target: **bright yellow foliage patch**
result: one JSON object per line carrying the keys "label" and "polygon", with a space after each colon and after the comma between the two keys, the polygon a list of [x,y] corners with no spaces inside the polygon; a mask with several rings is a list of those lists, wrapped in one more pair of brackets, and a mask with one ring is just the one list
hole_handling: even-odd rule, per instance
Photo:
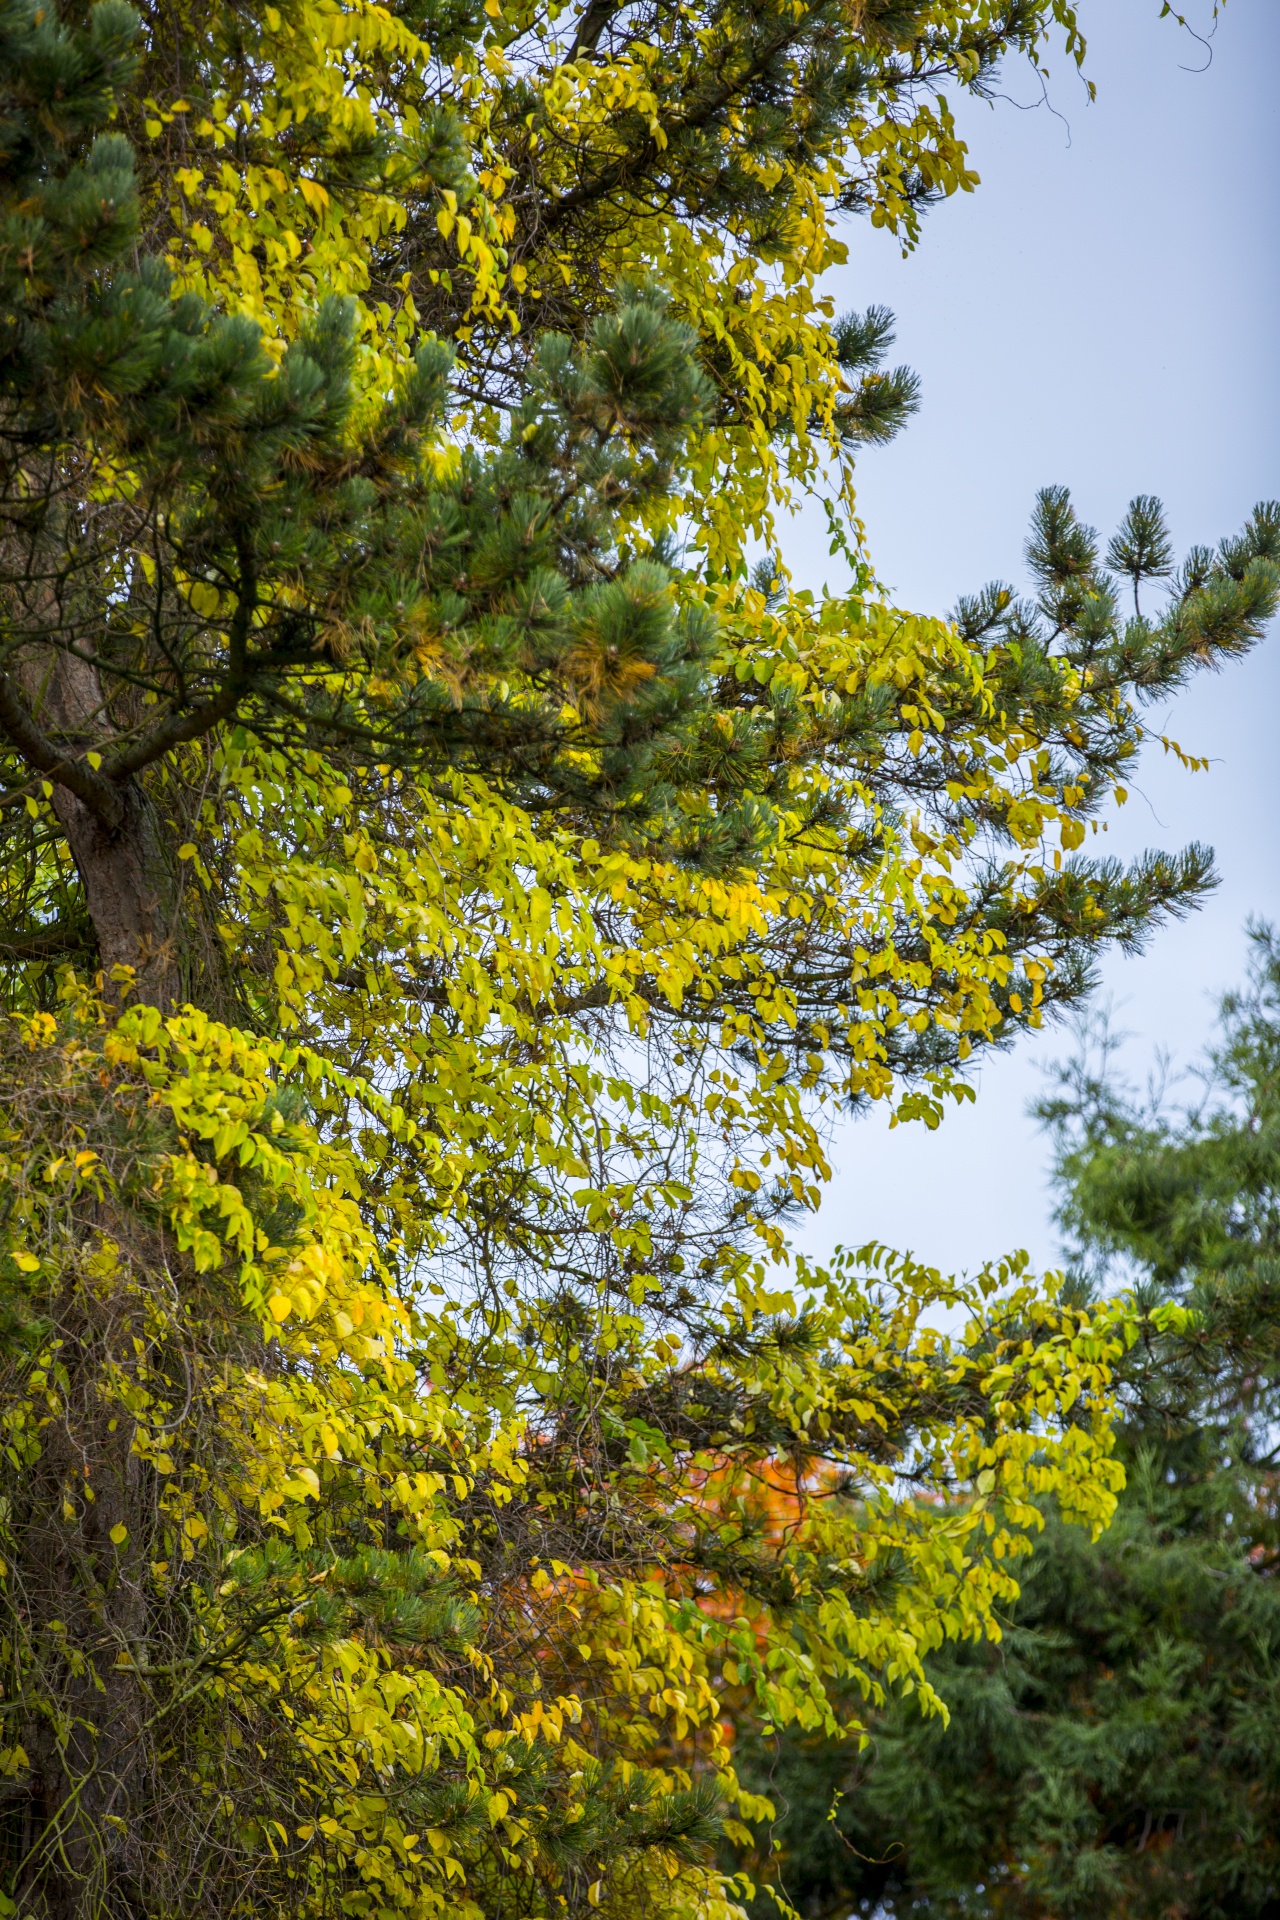
{"label": "bright yellow foliage patch", "polygon": [[[685,527],[701,560],[671,590],[715,617],[714,678],[728,690],[698,749],[732,783],[740,740],[770,699],[789,718],[744,812],[755,838],[739,862],[676,857],[718,824],[706,777],[666,766],[670,819],[606,832],[584,808],[525,809],[474,773],[345,766],[239,726],[187,750],[181,861],[215,908],[229,976],[258,1030],[128,1003],[117,1013],[69,976],[57,1006],[10,1022],[0,1092],[5,1277],[32,1308],[0,1404],[7,1468],[18,1477],[47,1462],[75,1391],[72,1345],[99,1356],[95,1408],[154,1495],[149,1537],[107,1535],[169,1639],[164,1659],[122,1642],[115,1669],[136,1671],[149,1741],[262,1911],[414,1917],[645,1911],[722,1920],[742,1892],[708,1865],[694,1800],[710,1783],[735,1817],[764,1814],[733,1776],[730,1713],[837,1732],[826,1683],[854,1681],[870,1704],[898,1688],[940,1712],[922,1663],[945,1638],[993,1635],[1044,1495],[1095,1532],[1113,1512],[1109,1369],[1139,1325],[1128,1305],[1085,1313],[1015,1260],[961,1283],[873,1246],[814,1268],[789,1254],[781,1213],[820,1204],[832,1114],[867,1098],[936,1126],[969,1054],[1012,1018],[1033,1026],[1061,956],[1040,913],[1094,800],[1068,750],[1077,709],[1127,758],[1141,734],[1123,693],[1054,657],[1024,687],[1016,644],[887,607],[861,553],[839,411],[848,394],[819,277],[842,258],[841,203],[915,241],[919,196],[976,184],[940,86],[973,82],[1000,10],[982,0],[923,8],[915,40],[870,50],[866,94],[782,161],[723,100],[688,194],[650,192],[664,154],[702,134],[687,103],[740,56],[741,8],[658,8],[654,31],[577,45],[570,13],[490,0],[444,55],[407,7],[298,0],[289,5],[155,14],[140,127],[149,217],[181,285],[257,320],[278,354],[334,290],[357,297],[366,411],[392,391],[425,325],[456,344],[458,412],[424,465],[452,475],[464,445],[494,444],[523,340],[544,323],[581,336],[623,274],[657,273],[695,334],[719,402],[641,533]],[[799,492],[826,484],[855,587],[828,597],[748,586],[743,554]],[[59,1486],[65,1525],[90,1532],[99,1489],[89,1470]],[[425,633],[405,674],[463,673]],[[855,700],[869,717],[860,771],[839,730]],[[213,621],[222,589],[184,578],[186,605]],[[1075,938],[1105,917],[1086,891],[1070,903]],[[749,218],[717,198],[714,147]],[[1033,26],[1055,19],[1078,52],[1071,9],[1048,5]],[[335,649],[310,691],[342,683]]]}

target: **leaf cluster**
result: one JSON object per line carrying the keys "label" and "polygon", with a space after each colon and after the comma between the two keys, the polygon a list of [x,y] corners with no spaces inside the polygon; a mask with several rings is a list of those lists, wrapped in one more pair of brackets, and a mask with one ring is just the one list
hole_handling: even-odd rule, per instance
{"label": "leaf cluster", "polygon": [[[881,1910],[1024,1915],[1037,1920],[1097,1913],[1265,1916],[1277,1900],[1280,1732],[1275,1709],[1280,1633],[1276,1592],[1276,1462],[1280,1037],[1276,937],[1258,927],[1249,984],[1223,1001],[1222,1028],[1197,1096],[1182,1109],[1139,1101],[1115,1079],[1113,1037],[1098,1031],[1040,1108],[1054,1132],[1063,1222],[1074,1240],[1081,1295],[1122,1275],[1145,1310],[1141,1333],[1116,1370],[1123,1413],[1118,1439],[1127,1480],[1112,1527],[1093,1543],[1062,1523],[1051,1503],[998,1648],[948,1650],[930,1668],[952,1711],[949,1727],[919,1723],[896,1708],[880,1720],[864,1753],[810,1738],[784,1740],[774,1752],[750,1735],[740,1759],[785,1809],[774,1834],[779,1882],[801,1914]],[[1191,1307],[1190,1317],[1160,1331],[1152,1311],[1172,1299]]]}

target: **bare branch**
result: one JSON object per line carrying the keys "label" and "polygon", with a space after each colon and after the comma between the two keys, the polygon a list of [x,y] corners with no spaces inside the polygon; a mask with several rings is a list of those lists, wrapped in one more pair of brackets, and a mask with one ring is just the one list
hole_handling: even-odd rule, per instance
{"label": "bare branch", "polygon": [[111,780],[91,767],[83,757],[72,760],[66,758],[40,728],[8,675],[0,673],[0,725],[28,763],[48,779],[74,793],[110,831],[118,826],[123,816],[123,801]]}

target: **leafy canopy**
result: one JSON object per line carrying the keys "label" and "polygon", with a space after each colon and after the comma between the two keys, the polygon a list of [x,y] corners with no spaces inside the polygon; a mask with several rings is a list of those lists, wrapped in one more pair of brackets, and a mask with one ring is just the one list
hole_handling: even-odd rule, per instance
{"label": "leafy canopy", "polygon": [[[944,1641],[990,1633],[1046,1494],[1093,1530],[1114,1508],[1107,1385],[1139,1318],[1070,1301],[1008,1264],[962,1286],[874,1248],[820,1271],[787,1261],[785,1215],[821,1194],[824,1108],[881,1097],[934,1125],[972,1055],[1077,998],[1103,941],[1134,942],[1208,883],[1207,853],[1152,854],[1129,870],[1081,851],[1144,737],[1138,704],[1252,643],[1275,603],[1280,512],[1270,506],[1171,582],[1157,504],[1140,499],[1106,555],[1058,489],[1036,504],[1030,602],[994,586],[942,622],[885,606],[847,516],[847,457],[906,418],[913,382],[883,369],[890,323],[876,310],[837,326],[817,288],[841,211],[861,205],[911,238],[926,199],[971,183],[939,89],[990,85],[1000,56],[1075,26],[1062,5],[590,7],[579,16],[344,6],[92,10],[82,22],[11,0],[0,10],[0,932],[11,1014],[3,1036],[5,1896],[24,1915],[726,1913],[735,1893],[706,1853],[722,1816],[754,1812],[720,1724],[731,1695],[768,1723],[833,1730],[839,1689],[936,1701],[923,1658]],[[745,543],[828,461],[852,590],[819,597],[745,570]],[[928,1327],[940,1304],[971,1322],[954,1341]]]}
{"label": "leafy canopy", "polygon": [[998,1648],[966,1647],[937,1654],[926,1668],[952,1710],[946,1730],[891,1707],[877,1722],[874,1747],[862,1756],[813,1734],[789,1734],[776,1755],[754,1740],[737,1752],[743,1776],[768,1768],[770,1798],[786,1811],[774,1830],[776,1876],[801,1915],[867,1912],[1010,1914],[1040,1920],[1090,1915],[1223,1915],[1256,1920],[1273,1911],[1280,1883],[1279,1609],[1275,1590],[1280,1244],[1280,958],[1273,931],[1256,929],[1250,982],[1223,1002],[1221,1033],[1194,1098],[1182,1108],[1136,1100],[1117,1080],[1104,1027],[1100,1067],[1087,1051],[1070,1066],[1040,1112],[1054,1128],[1062,1220],[1072,1238],[1079,1299],[1123,1278],[1145,1310],[1172,1302],[1190,1310],[1190,1322],[1161,1335],[1146,1329],[1115,1370],[1121,1411],[1116,1451],[1127,1477],[1114,1521],[1096,1542],[1067,1524],[1051,1502]]}

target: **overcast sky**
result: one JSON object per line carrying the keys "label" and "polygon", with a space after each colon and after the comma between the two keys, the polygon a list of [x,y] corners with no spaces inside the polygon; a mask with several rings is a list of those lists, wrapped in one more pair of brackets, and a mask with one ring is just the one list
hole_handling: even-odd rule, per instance
{"label": "overcast sky", "polygon": [[[892,239],[861,222],[850,229],[851,262],[831,277],[841,308],[885,302],[899,317],[896,350],[923,378],[923,411],[893,446],[863,457],[858,494],[875,564],[898,603],[937,613],[992,576],[1022,582],[1021,545],[1036,488],[1065,482],[1084,516],[1108,534],[1134,492],[1157,492],[1166,502],[1178,548],[1236,531],[1256,501],[1280,495],[1280,381],[1277,377],[1280,7],[1275,0],[1227,0],[1208,48],[1160,17],[1159,0],[1082,0],[1095,104],[1060,56],[1054,60],[1047,105],[970,107],[962,122],[982,185],[930,212],[918,251],[903,261]],[[1216,848],[1223,883],[1211,903],[1188,922],[1160,929],[1144,958],[1107,964],[1105,985],[1140,1076],[1160,1045],[1189,1061],[1210,1033],[1216,996],[1242,975],[1248,915],[1280,918],[1280,632],[1244,662],[1202,679],[1150,720],[1213,765],[1191,777],[1154,749],[1108,834],[1112,852],[1206,840]],[[1059,1030],[982,1069],[978,1100],[929,1136],[918,1125],[889,1132],[882,1116],[844,1125],[835,1144],[837,1177],[820,1217],[796,1237],[812,1252],[877,1237],[954,1271],[1018,1245],[1053,1265],[1058,1245],[1044,1179],[1046,1145],[1025,1113],[1045,1062],[1069,1045]],[[816,528],[801,522],[787,550],[799,577],[817,586],[833,569]],[[1010,69],[1004,85],[1019,103],[1039,100],[1034,75]],[[1212,0],[1180,0],[1193,26],[1210,31]]]}

